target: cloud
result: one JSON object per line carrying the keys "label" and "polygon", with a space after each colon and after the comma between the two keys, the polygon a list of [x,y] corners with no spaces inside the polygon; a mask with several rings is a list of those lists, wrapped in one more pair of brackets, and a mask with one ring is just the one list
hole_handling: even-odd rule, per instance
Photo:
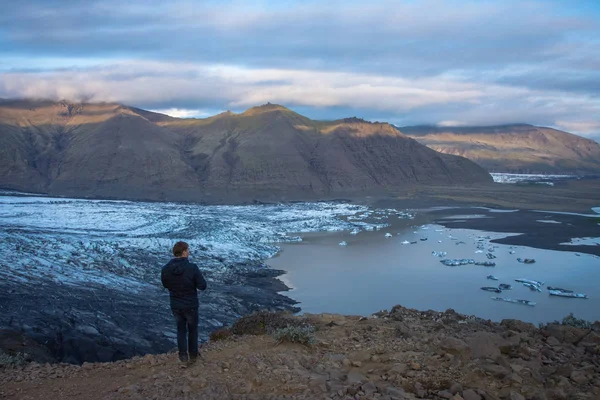
{"label": "cloud", "polygon": [[337,110],[337,115],[329,114],[334,118],[345,117],[339,112],[360,110],[359,115],[369,118],[384,119],[399,125],[414,123],[469,124],[490,124],[520,122],[567,126],[575,128],[592,127],[600,123],[600,100],[587,95],[575,93],[568,95],[560,91],[535,90],[491,83],[472,82],[451,74],[409,79],[374,74],[291,69],[257,69],[226,65],[130,61],[96,67],[40,72],[11,72],[0,74],[0,97],[38,97],[60,99],[122,102],[127,104],[163,111],[170,115],[201,116],[209,110],[240,110],[267,102],[278,103],[307,110],[316,109]]}
{"label": "cloud", "polygon": [[419,123],[484,124],[523,122],[577,129],[600,122],[600,18],[595,3],[578,2],[578,8],[561,1],[415,1],[375,0],[367,3],[355,0],[322,2],[312,1],[210,1],[176,0],[165,2],[99,0],[32,0],[5,8],[0,16],[0,97],[41,97],[116,101],[178,115],[202,115],[209,110],[239,110],[269,101],[280,103],[324,119],[355,115],[402,125]]}

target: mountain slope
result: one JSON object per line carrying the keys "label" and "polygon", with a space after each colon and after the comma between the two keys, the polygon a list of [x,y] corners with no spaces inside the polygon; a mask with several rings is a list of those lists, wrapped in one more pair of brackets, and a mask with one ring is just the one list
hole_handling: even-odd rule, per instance
{"label": "mountain slope", "polygon": [[485,171],[467,159],[438,153],[405,136],[389,125],[352,119],[327,122],[313,121],[284,107],[270,104],[252,108],[241,114],[228,112],[204,119],[180,119],[117,104],[72,104],[64,102],[0,100],[0,187],[65,195],[167,200],[243,201],[257,199],[287,199],[318,198],[342,194],[359,194],[374,190],[390,190],[406,184],[491,182],[491,178]]}
{"label": "mountain slope", "polygon": [[458,155],[471,159],[491,172],[538,173],[600,174],[600,146],[597,142],[555,129],[522,124],[510,125],[483,127],[447,127],[425,126],[403,127],[397,128],[402,132],[435,150],[443,153]]}

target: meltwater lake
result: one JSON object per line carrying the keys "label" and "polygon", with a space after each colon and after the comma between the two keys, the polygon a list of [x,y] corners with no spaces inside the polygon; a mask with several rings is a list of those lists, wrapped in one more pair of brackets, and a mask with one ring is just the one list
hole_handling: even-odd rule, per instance
{"label": "meltwater lake", "polygon": [[[579,318],[590,320],[600,320],[600,258],[596,255],[564,251],[543,250],[531,247],[496,244],[489,241],[505,237],[507,233],[500,233],[466,229],[449,229],[429,222],[426,214],[417,213],[414,220],[389,218],[390,227],[353,234],[346,232],[327,232],[304,234],[302,242],[281,244],[282,251],[267,262],[270,266],[288,271],[280,279],[292,289],[284,294],[298,301],[303,312],[312,313],[326,312],[359,315],[369,315],[382,309],[388,309],[397,304],[422,310],[432,309],[441,311],[452,308],[459,312],[497,321],[507,318],[514,318],[537,323],[558,320],[572,312]],[[549,296],[546,286],[553,286],[588,294],[587,300]],[[441,263],[441,259],[463,259],[496,262],[496,267],[469,265],[450,267]],[[541,292],[534,291],[514,280],[522,278],[544,282]],[[513,288],[499,294],[480,290],[485,286],[498,286],[499,283],[511,284]],[[493,300],[492,296],[533,301],[537,305],[529,306]],[[455,218],[487,218],[478,214],[461,215],[461,209],[455,209]],[[520,263],[517,258],[536,259],[534,264]],[[600,238],[588,238],[588,244],[594,247]],[[489,249],[495,258],[490,260],[485,256]],[[499,281],[487,280],[488,275],[495,275]],[[447,252],[442,258],[431,252]],[[541,230],[549,222],[545,221],[539,225]],[[345,246],[338,245],[343,241],[347,242]]]}

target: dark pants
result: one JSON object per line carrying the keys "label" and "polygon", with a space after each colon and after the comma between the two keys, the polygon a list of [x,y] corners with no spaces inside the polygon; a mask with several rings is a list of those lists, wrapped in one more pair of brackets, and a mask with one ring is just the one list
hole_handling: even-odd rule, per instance
{"label": "dark pants", "polygon": [[198,354],[198,308],[191,309],[172,309],[177,325],[177,340],[179,355],[180,359],[186,359],[189,353],[190,358],[196,358]]}

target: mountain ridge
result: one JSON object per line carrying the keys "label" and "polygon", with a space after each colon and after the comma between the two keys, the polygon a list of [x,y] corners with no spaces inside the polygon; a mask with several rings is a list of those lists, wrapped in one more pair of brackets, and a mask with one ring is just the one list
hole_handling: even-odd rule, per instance
{"label": "mountain ridge", "polygon": [[592,175],[600,174],[600,144],[590,139],[556,129],[521,123],[479,127],[461,127],[417,126],[395,127],[400,131],[437,151],[467,157],[491,172],[559,174]]}
{"label": "mountain ridge", "polygon": [[11,189],[81,197],[103,197],[132,199],[225,202],[231,201],[313,199],[328,198],[347,194],[358,195],[396,189],[408,184],[474,183],[491,182],[491,177],[477,165],[463,158],[438,153],[407,137],[386,123],[373,123],[353,118],[333,121],[314,121],[280,105],[271,104],[255,107],[238,114],[228,112],[202,119],[181,119],[116,103],[78,103],[18,100],[13,102],[0,100],[0,141],[3,156],[0,162],[0,186]]}

